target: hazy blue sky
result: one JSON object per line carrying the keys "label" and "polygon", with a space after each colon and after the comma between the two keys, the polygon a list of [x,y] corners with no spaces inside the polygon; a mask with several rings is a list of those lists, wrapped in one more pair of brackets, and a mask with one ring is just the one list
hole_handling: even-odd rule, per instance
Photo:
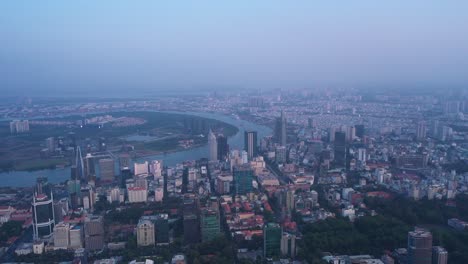
{"label": "hazy blue sky", "polygon": [[3,94],[46,94],[55,91],[86,91],[109,92],[209,88],[293,88],[333,86],[411,86],[415,85],[444,86],[468,84],[468,1],[443,0],[341,1],[252,1],[43,1],[1,0],[0,6],[0,89]]}

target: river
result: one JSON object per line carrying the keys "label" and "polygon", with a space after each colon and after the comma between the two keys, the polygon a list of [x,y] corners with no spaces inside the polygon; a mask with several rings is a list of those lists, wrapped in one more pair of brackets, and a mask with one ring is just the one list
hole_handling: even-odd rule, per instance
{"label": "river", "polygon": [[[43,176],[47,176],[50,183],[58,183],[63,182],[70,177],[70,167],[65,168],[30,171],[15,171],[0,173],[0,187],[4,187],[8,186],[15,187],[29,187],[34,185],[37,177]],[[193,115],[218,120],[235,126],[239,129],[238,133],[228,138],[228,143],[231,149],[242,149],[244,142],[243,136],[245,130],[253,130],[258,132],[257,138],[260,139],[271,134],[272,132],[270,128],[247,121],[233,118],[233,117],[225,115],[212,113],[188,112],[182,112],[162,111],[166,113],[182,114]],[[163,164],[166,166],[173,166],[178,163],[188,160],[196,160],[204,157],[208,157],[208,145],[198,147],[181,151],[151,156],[144,157],[136,159],[137,162],[148,160],[163,160]]]}

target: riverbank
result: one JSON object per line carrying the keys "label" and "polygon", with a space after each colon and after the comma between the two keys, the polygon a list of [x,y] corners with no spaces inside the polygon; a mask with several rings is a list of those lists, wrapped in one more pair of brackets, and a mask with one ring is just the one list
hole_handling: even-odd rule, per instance
{"label": "riverbank", "polygon": [[[244,144],[244,136],[243,131],[248,130],[257,131],[259,139],[272,134],[272,130],[270,128],[247,121],[233,118],[232,116],[225,115],[214,113],[192,112],[174,112],[169,111],[164,113],[176,113],[182,115],[198,116],[201,117],[214,119],[231,125],[236,127],[237,132],[228,138],[228,143],[231,149],[242,149]],[[42,170],[30,172],[21,171],[19,172],[15,171],[4,173],[0,173],[0,186],[25,187],[29,187],[33,185],[37,177],[46,176],[49,178],[49,182],[54,183],[60,183],[70,178],[70,167],[65,168],[61,168],[48,170]],[[208,156],[208,148],[207,143],[190,149],[148,156],[135,158],[132,162],[141,162],[155,160],[163,160],[164,166],[174,166],[177,164],[187,160],[197,160]]]}
{"label": "riverbank", "polygon": [[[119,111],[115,112],[107,112],[90,115],[85,117],[77,115],[50,117],[35,120],[43,125],[31,125],[31,130],[28,134],[10,135],[8,131],[0,131],[3,139],[0,143],[0,171],[33,171],[65,166],[69,166],[74,154],[69,150],[72,143],[67,135],[73,134],[76,141],[85,141],[96,146],[103,137],[108,149],[113,149],[115,154],[119,153],[125,145],[133,146],[137,157],[151,156],[180,151],[198,147],[207,143],[206,135],[210,129],[214,129],[229,137],[238,133],[238,128],[230,124],[216,119],[183,113],[176,113],[152,111],[136,111],[130,112]],[[60,151],[53,153],[48,152],[44,155],[44,148],[49,146],[44,141],[49,137],[54,138]],[[112,121],[133,120],[136,119],[143,121],[136,124],[128,124],[122,127],[122,122],[116,124]],[[143,141],[136,140],[129,136],[146,134],[153,140]],[[63,158],[47,157],[55,155],[64,157]],[[58,141],[59,137],[62,144],[59,148]],[[6,123],[0,127],[7,127]]]}

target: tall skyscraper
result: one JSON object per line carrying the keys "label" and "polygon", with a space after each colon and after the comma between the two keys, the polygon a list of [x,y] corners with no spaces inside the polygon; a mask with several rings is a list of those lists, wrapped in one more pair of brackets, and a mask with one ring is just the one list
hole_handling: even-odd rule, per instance
{"label": "tall skyscraper", "polygon": [[358,160],[362,162],[366,162],[367,161],[367,157],[366,150],[365,148],[359,148],[358,151]]}
{"label": "tall skyscraper", "polygon": [[354,126],[350,126],[346,128],[346,133],[347,141],[351,142],[352,141],[353,141],[356,135],[354,134],[356,134],[356,130]]}
{"label": "tall skyscraper", "polygon": [[67,249],[70,243],[70,238],[69,234],[70,230],[70,225],[69,223],[65,223],[61,222],[63,223],[58,223],[54,228],[54,249]]}
{"label": "tall skyscraper", "polygon": [[55,138],[54,137],[50,137],[48,138],[47,138],[45,143],[46,145],[47,151],[51,154],[53,154],[55,152],[56,146]]}
{"label": "tall skyscraper", "polygon": [[227,141],[227,137],[226,137],[223,135],[218,135],[217,140],[217,158],[218,160],[222,160],[226,158],[229,152],[229,146]]}
{"label": "tall skyscraper", "polygon": [[167,244],[170,242],[169,237],[169,229],[168,214],[159,214],[157,215],[156,216],[155,224],[156,236],[156,243],[159,244]]}
{"label": "tall skyscraper", "polygon": [[200,241],[200,229],[199,212],[198,205],[196,199],[192,198],[184,198],[183,211],[183,217],[184,237],[184,241],[186,244],[197,243]]}
{"label": "tall skyscraper", "polygon": [[257,156],[257,147],[258,149],[257,142],[257,132],[255,131],[245,131],[244,134],[244,150],[247,152],[249,161],[250,159],[251,161],[253,157]]}
{"label": "tall skyscraper", "polygon": [[149,165],[148,161],[143,161],[145,162],[139,163],[135,162],[134,165],[134,174],[137,175],[147,175],[149,172]]}
{"label": "tall skyscraper", "polygon": [[335,133],[337,132],[337,128],[335,127],[330,127],[329,130],[329,142],[334,142],[335,140]]}
{"label": "tall skyscraper", "polygon": [[160,179],[164,176],[162,175],[163,169],[163,165],[162,160],[153,160],[149,165],[149,173],[153,175],[155,181],[156,180]]}
{"label": "tall skyscraper", "polygon": [[51,191],[50,196],[44,194],[39,194],[35,193],[33,196],[32,208],[33,210],[33,238],[36,239],[43,237],[48,236],[53,233],[55,222],[54,210],[53,205],[53,195]]}
{"label": "tall skyscraper", "polygon": [[54,211],[55,223],[58,223],[64,220],[64,216],[66,216],[68,211],[69,211],[69,206],[68,202],[69,202],[67,198],[63,198],[54,203]]}
{"label": "tall skyscraper", "polygon": [[234,167],[233,180],[234,178],[234,185],[235,193],[238,194],[245,194],[251,192],[253,188],[252,184],[253,178],[253,171],[250,167],[249,165],[240,165],[242,166],[238,166]]}
{"label": "tall skyscraper", "polygon": [[101,181],[108,182],[112,182],[114,179],[115,175],[114,160],[109,158],[105,158],[107,159],[100,159],[99,161],[100,177]]}
{"label": "tall skyscraper", "polygon": [[81,189],[81,203],[84,209],[87,210],[91,210],[94,208],[95,200],[94,190],[93,190],[92,186],[88,185],[89,186],[83,186]]}
{"label": "tall skyscraper", "polygon": [[76,148],[76,152],[74,165],[76,166],[76,170],[75,174],[76,180],[83,180],[83,181],[87,180],[86,178],[84,166],[83,159],[80,147],[79,146]]}
{"label": "tall skyscraper", "polygon": [[296,256],[296,235],[285,232],[283,232],[281,239],[281,255],[283,256],[287,256],[293,258]]}
{"label": "tall skyscraper", "polygon": [[218,160],[218,156],[217,151],[218,150],[217,143],[217,139],[215,135],[212,131],[211,128],[208,135],[209,159],[210,161],[214,161]]}
{"label": "tall skyscraper", "polygon": [[84,225],[85,241],[85,248],[89,251],[101,250],[104,246],[104,234],[103,217],[95,215],[88,215],[85,219]]}
{"label": "tall skyscraper", "polygon": [[140,219],[137,225],[136,231],[137,235],[137,245],[140,246],[148,246],[155,245],[155,227],[153,222],[147,219]]}
{"label": "tall skyscraper", "polygon": [[264,225],[263,236],[264,234],[264,257],[266,258],[270,258],[274,256],[278,256],[280,254],[281,250],[281,242],[282,234],[281,227],[276,223],[268,223]]}
{"label": "tall skyscraper", "polygon": [[274,136],[275,142],[283,146],[285,146],[287,142],[287,127],[286,129],[287,123],[286,118],[283,111],[281,111],[281,115],[280,117],[276,119],[275,130]]}
{"label": "tall skyscraper", "polygon": [[432,234],[428,231],[424,229],[416,228],[415,230],[408,233],[408,264],[432,264]]}
{"label": "tall skyscraper", "polygon": [[290,213],[294,210],[295,206],[294,199],[294,193],[295,193],[293,189],[290,188],[284,191],[284,197],[283,195],[284,201],[284,205],[287,212]]}
{"label": "tall skyscraper", "polygon": [[84,161],[84,178],[89,179],[96,175],[95,161],[95,157],[89,153],[85,156]]}
{"label": "tall skyscraper", "polygon": [[344,132],[338,131],[336,133],[335,131],[334,151],[334,157],[335,163],[339,166],[345,167],[346,165],[346,135]]}
{"label": "tall skyscraper", "polygon": [[69,180],[67,183],[67,187],[69,195],[71,208],[73,209],[77,209],[80,204],[81,206],[81,181],[79,180]]}
{"label": "tall skyscraper", "polygon": [[287,159],[287,150],[285,146],[277,146],[275,150],[275,161],[277,164],[281,164],[286,163]]}
{"label": "tall skyscraper", "polygon": [[421,121],[417,123],[416,134],[416,139],[419,140],[424,140],[426,137],[426,123],[423,121]]}
{"label": "tall skyscraper", "polygon": [[201,220],[200,222],[201,226],[200,226],[202,242],[210,241],[211,240],[217,237],[220,233],[220,222],[219,211],[215,209],[209,208],[203,208],[201,211]]}
{"label": "tall skyscraper", "polygon": [[316,121],[313,117],[309,117],[308,120],[308,127],[311,128],[315,128],[317,126]]}
{"label": "tall skyscraper", "polygon": [[79,225],[75,225],[70,228],[70,233],[69,238],[70,236],[70,241],[69,248],[75,249],[82,248],[83,246],[83,239],[84,241],[83,234],[83,226]]}
{"label": "tall skyscraper", "polygon": [[35,192],[38,194],[49,194],[51,191],[51,187],[48,182],[48,178],[46,177],[38,177],[36,180]]}
{"label": "tall skyscraper", "polygon": [[365,133],[365,128],[363,124],[357,124],[359,125],[355,125],[356,136],[362,139]]}

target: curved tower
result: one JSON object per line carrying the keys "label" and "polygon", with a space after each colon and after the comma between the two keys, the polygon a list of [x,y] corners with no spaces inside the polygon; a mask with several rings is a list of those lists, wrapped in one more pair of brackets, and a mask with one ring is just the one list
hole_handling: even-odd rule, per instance
{"label": "curved tower", "polygon": [[53,232],[55,220],[54,210],[53,205],[53,195],[51,191],[49,198],[46,194],[39,194],[35,193],[33,197],[32,208],[33,206],[33,238],[36,239],[47,236],[51,235]]}

